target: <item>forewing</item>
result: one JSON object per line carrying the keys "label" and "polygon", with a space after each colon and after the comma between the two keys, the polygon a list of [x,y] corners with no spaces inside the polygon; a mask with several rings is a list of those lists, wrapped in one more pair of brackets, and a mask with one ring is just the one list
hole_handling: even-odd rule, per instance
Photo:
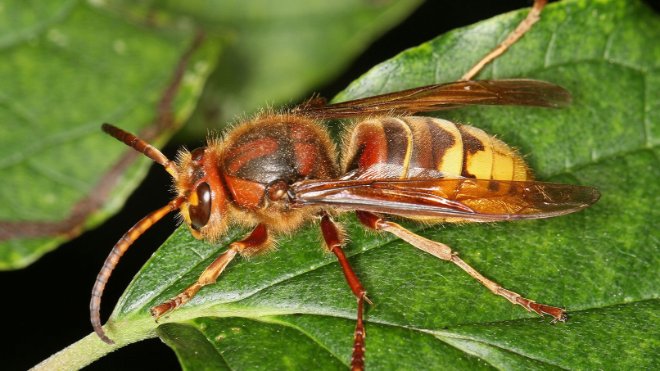
{"label": "forewing", "polygon": [[419,112],[435,111],[455,108],[468,105],[519,105],[526,106],[559,107],[569,104],[571,100],[570,93],[560,86],[543,81],[527,79],[510,79],[502,80],[463,81],[425,86],[371,97],[322,106],[322,100],[313,99],[293,109],[293,113],[312,116],[320,119],[345,118],[378,114],[392,114],[407,115]]}
{"label": "forewing", "polygon": [[329,206],[342,209],[360,210],[410,217],[453,218],[471,221],[492,221],[546,218],[575,212],[585,208],[597,201],[600,195],[595,188],[582,186],[528,181],[511,181],[462,178],[456,179],[416,178],[412,179],[357,179],[349,180],[305,181],[294,184],[291,190],[293,204],[298,206],[309,205]]}

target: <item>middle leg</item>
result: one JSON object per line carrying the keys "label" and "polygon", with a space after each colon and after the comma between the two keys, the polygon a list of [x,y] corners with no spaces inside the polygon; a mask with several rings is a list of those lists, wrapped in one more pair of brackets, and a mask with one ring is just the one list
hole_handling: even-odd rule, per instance
{"label": "middle leg", "polygon": [[346,279],[352,291],[357,299],[358,309],[356,327],[354,333],[354,343],[351,364],[352,371],[364,370],[365,348],[365,341],[366,333],[363,321],[363,306],[365,301],[371,304],[371,301],[367,298],[366,293],[359,279],[351,267],[341,247],[343,243],[343,236],[339,228],[331,219],[327,214],[323,214],[321,221],[321,228],[324,240],[328,249],[336,255],[341,266]]}

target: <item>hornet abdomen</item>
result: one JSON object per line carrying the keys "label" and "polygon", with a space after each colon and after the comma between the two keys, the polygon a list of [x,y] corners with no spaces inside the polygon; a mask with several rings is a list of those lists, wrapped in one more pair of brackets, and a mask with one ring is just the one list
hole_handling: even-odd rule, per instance
{"label": "hornet abdomen", "polygon": [[379,164],[393,165],[400,170],[398,174],[387,174],[387,177],[397,177],[403,179],[411,177],[420,169],[428,169],[440,171],[445,178],[469,178],[503,180],[530,180],[532,176],[525,162],[517,152],[498,139],[473,126],[455,124],[449,121],[430,117],[408,116],[406,117],[381,117],[359,122],[350,133],[344,164],[345,173],[356,170],[360,171]]}

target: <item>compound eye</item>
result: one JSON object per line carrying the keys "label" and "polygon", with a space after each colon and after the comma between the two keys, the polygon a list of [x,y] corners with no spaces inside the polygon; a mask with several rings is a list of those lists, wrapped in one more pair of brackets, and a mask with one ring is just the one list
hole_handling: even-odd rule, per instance
{"label": "compound eye", "polygon": [[196,205],[190,205],[188,210],[191,222],[191,226],[194,230],[198,231],[207,224],[210,217],[211,209],[211,190],[209,185],[205,182],[198,184],[196,189],[197,203]]}

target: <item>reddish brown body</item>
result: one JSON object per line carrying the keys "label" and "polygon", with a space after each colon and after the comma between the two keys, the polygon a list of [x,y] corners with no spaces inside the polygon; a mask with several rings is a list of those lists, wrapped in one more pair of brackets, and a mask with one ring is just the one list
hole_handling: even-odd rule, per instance
{"label": "reddish brown body", "polygon": [[[313,119],[287,114],[261,116],[232,131],[223,142],[212,140],[205,149],[199,149],[189,158],[184,155],[180,170],[190,169],[191,178],[184,183],[184,187],[196,189],[201,182],[209,184],[221,214],[250,211],[251,224],[262,222],[274,226],[275,231],[297,228],[309,211],[292,205],[286,196],[293,184],[309,180],[355,179],[368,170],[379,171],[370,178],[416,179],[430,170],[437,177],[457,179],[470,178],[517,181],[531,180],[531,175],[521,157],[502,142],[474,127],[459,125],[440,119],[420,116],[384,117],[361,121],[348,131],[344,164],[340,169],[334,147],[327,133]],[[205,227],[193,228],[204,237],[210,239],[219,234],[214,231],[204,233]],[[449,193],[461,183],[447,184]],[[205,223],[210,228],[224,222]],[[438,221],[446,221],[451,219],[442,218]],[[229,216],[225,220],[236,219]]]}
{"label": "reddish brown body", "polygon": [[[353,370],[364,370],[365,347],[364,302],[371,303],[343,251],[344,237],[342,229],[330,217],[338,211],[355,210],[358,221],[367,228],[389,233],[440,259],[452,262],[497,295],[540,315],[550,314],[556,322],[567,318],[563,309],[535,302],[505,288],[484,276],[464,261],[447,245],[424,238],[387,219],[391,215],[432,222],[485,222],[553,217],[581,210],[599,200],[599,192],[592,187],[536,182],[521,156],[507,145],[477,128],[410,114],[476,104],[560,107],[570,102],[570,94],[559,86],[535,80],[466,81],[432,85],[330,105],[320,105],[314,100],[283,113],[261,115],[230,130],[223,138],[211,139],[206,147],[180,152],[176,162],[172,162],[156,149],[133,135],[106,123],[103,130],[164,166],[174,179],[178,196],[167,205],[143,218],[115,244],[95,282],[90,305],[90,316],[95,331],[104,341],[111,343],[101,324],[99,311],[102,293],[109,276],[123,254],[142,233],[169,212],[179,211],[194,237],[216,242],[232,223],[252,227],[252,232],[242,240],[234,242],[208,266],[196,281],[176,296],[150,309],[156,320],[189,301],[201,288],[214,282],[237,255],[247,256],[267,250],[273,243],[273,235],[294,230],[309,221],[318,220],[326,249],[337,257],[348,284],[357,301],[357,317],[351,366]],[[344,136],[341,162],[327,131],[321,125],[324,119],[357,118],[357,122]],[[521,25],[533,23],[546,1],[537,0],[533,11]],[[483,60],[489,60],[507,48],[498,48]],[[464,79],[470,79],[480,67],[468,73]],[[515,41],[524,31],[512,32]]]}
{"label": "reddish brown body", "polygon": [[[102,330],[98,313],[101,294],[109,275],[123,253],[140,234],[168,212],[178,210],[194,236],[212,242],[217,241],[231,223],[254,227],[252,233],[243,240],[235,242],[207,268],[196,282],[174,298],[152,308],[152,314],[157,318],[186,303],[205,285],[213,283],[237,254],[246,256],[267,250],[273,244],[273,234],[293,231],[305,222],[319,217],[326,248],[337,256],[351,289],[358,300],[358,317],[353,362],[356,369],[362,368],[364,351],[363,302],[369,300],[357,276],[352,270],[342,250],[344,234],[330,217],[337,210],[356,210],[359,220],[365,227],[388,232],[441,259],[453,262],[477,279],[494,293],[539,314],[551,314],[557,321],[565,318],[563,310],[533,302],[503,288],[480,274],[464,262],[446,245],[425,239],[374,213],[397,215],[428,222],[476,222],[542,218],[578,211],[596,201],[599,194],[594,188],[535,182],[522,157],[504,143],[476,128],[439,119],[419,116],[375,116],[357,122],[346,134],[343,143],[343,161],[339,160],[333,143],[319,121],[314,107],[306,107],[303,112],[261,115],[230,130],[223,139],[210,139],[206,147],[181,152],[176,163],[170,161],[154,148],[130,134],[109,125],[104,125],[104,130],[160,163],[173,175],[179,196],[168,205],[146,217],[128,232],[114,247],[97,279],[90,308],[95,329],[104,340],[111,342]],[[490,93],[494,103],[552,105],[565,101],[566,96],[558,86],[531,80],[503,80],[497,81],[456,83],[420,88],[418,93],[428,95],[431,91],[441,103],[446,92],[458,87],[470,92],[463,100],[470,103],[472,94],[479,91],[481,104],[485,93]],[[382,99],[404,106],[418,104],[409,91],[355,102],[356,107],[369,106],[375,101],[379,108],[366,108],[380,112]],[[359,115],[362,109],[340,105],[324,107],[320,114],[344,116]],[[346,113],[347,109],[359,113]]]}

